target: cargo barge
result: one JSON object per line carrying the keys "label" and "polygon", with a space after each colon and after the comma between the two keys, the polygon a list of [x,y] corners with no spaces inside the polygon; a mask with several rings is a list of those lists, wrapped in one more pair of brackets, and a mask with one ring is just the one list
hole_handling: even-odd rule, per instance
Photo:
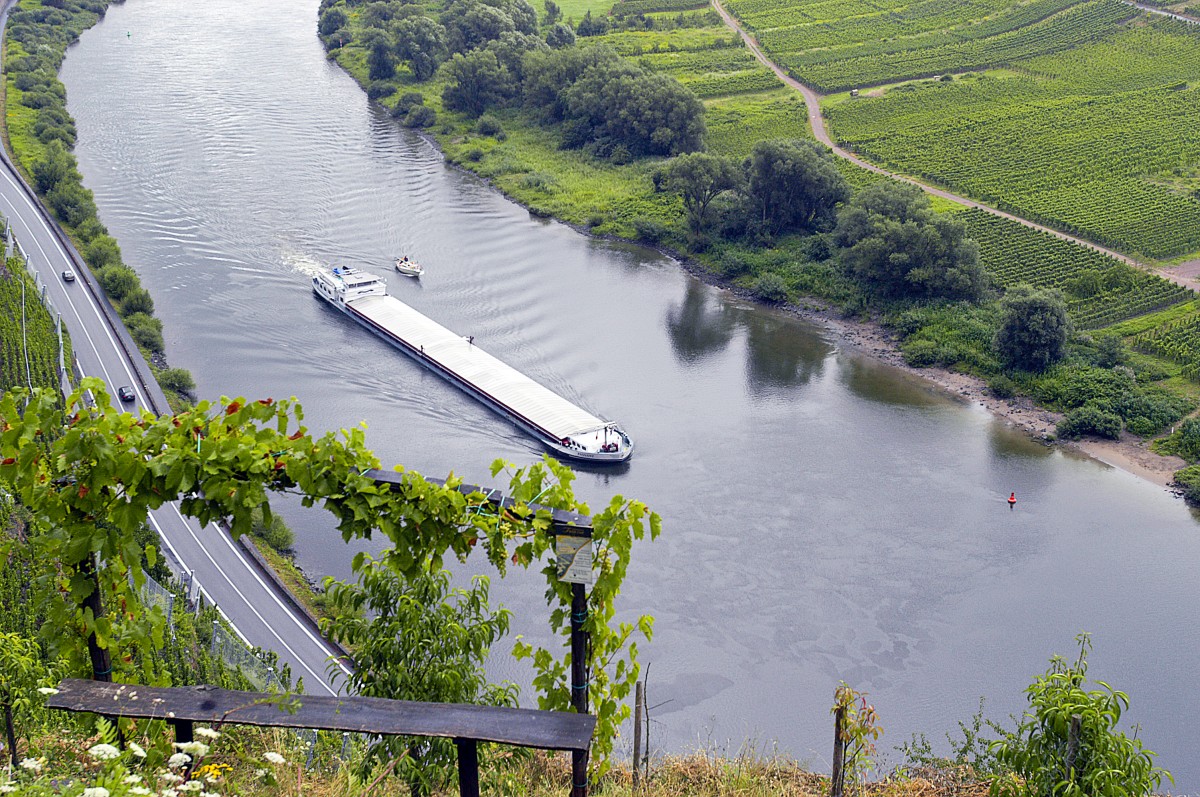
{"label": "cargo barge", "polygon": [[482,350],[471,338],[457,335],[387,293],[384,281],[373,274],[347,267],[337,267],[319,272],[312,280],[313,293],[434,372],[532,435],[559,456],[580,461],[617,463],[630,459],[634,445],[628,435],[614,423],[596,417]]}

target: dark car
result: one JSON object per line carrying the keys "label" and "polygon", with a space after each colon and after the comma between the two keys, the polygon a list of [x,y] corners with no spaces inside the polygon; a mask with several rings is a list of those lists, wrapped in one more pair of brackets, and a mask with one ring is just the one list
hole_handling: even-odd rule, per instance
{"label": "dark car", "polygon": [[61,273],[61,277],[64,282],[74,282],[76,278],[74,272],[68,269],[69,270],[65,270]]}
{"label": "dark car", "polygon": [[121,401],[126,402],[131,402],[135,400],[135,394],[132,388],[128,386],[121,386],[117,392]]}

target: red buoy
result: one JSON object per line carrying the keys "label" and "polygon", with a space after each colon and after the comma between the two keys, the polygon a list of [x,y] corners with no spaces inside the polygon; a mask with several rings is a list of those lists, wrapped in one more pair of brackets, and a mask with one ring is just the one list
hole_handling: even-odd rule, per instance
{"label": "red buoy", "polygon": [[1008,498],[1008,502],[1010,505],[1015,505],[1016,501],[1015,495],[1015,491],[1010,494],[1010,497]]}

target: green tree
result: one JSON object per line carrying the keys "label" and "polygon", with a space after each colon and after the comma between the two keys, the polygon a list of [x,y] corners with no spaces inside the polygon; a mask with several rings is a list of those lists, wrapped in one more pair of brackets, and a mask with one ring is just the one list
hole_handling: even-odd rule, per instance
{"label": "green tree", "polygon": [[394,44],[388,35],[379,29],[369,29],[362,42],[367,51],[368,78],[373,81],[387,80],[393,77],[395,73],[395,65]]}
{"label": "green tree", "polygon": [[418,80],[425,81],[432,77],[449,54],[445,28],[435,20],[422,16],[402,20],[395,27],[397,56],[408,63],[414,75]]}
{"label": "green tree", "polygon": [[544,0],[544,7],[545,13],[544,24],[548,27],[552,27],[561,21],[562,17],[562,12],[560,7],[552,0]]}
{"label": "green tree", "polygon": [[[336,619],[322,621],[323,633],[354,650],[356,668],[346,679],[353,694],[402,700],[517,706],[517,688],[512,683],[489,684],[484,668],[491,647],[509,631],[510,614],[505,608],[493,612],[488,603],[489,581],[483,576],[474,577],[469,588],[451,588],[449,571],[422,570],[407,576],[397,571],[395,560],[360,557],[354,561],[357,584],[325,579],[328,601],[338,610]],[[398,760],[397,774],[409,783],[413,794],[440,793],[454,775],[457,756],[454,740],[390,736],[372,742],[360,766],[366,776],[379,764]],[[497,758],[484,767],[485,771],[501,764]]]}
{"label": "green tree", "polygon": [[944,214],[936,214],[922,190],[890,179],[865,188],[840,212],[833,239],[841,249],[840,260],[847,274],[883,298],[943,298],[976,301],[984,295],[988,285],[987,276],[978,260],[978,245],[967,237],[965,224]]}
{"label": "green tree", "polygon": [[530,35],[537,35],[537,14],[525,0],[453,0],[441,14],[441,22],[445,27],[450,51],[454,53],[467,53],[499,38],[505,32],[518,32]]}
{"label": "green tree", "polygon": [[567,110],[563,97],[564,90],[570,87],[591,68],[600,66],[617,69],[626,68],[628,64],[608,45],[599,45],[585,48],[570,47],[552,51],[534,51],[526,55],[524,73],[527,77],[522,86],[523,101],[526,107],[539,113],[543,120],[549,122],[561,121],[566,118]]}
{"label": "green tree", "polygon": [[561,22],[556,22],[546,33],[545,40],[549,47],[553,49],[559,49],[572,47],[576,42],[576,35],[569,25]]}
{"label": "green tree", "polygon": [[329,8],[322,13],[319,19],[318,27],[318,31],[321,36],[329,36],[347,25],[347,17],[344,11],[339,8]]}
{"label": "green tree", "polygon": [[593,146],[597,155],[608,156],[618,144],[634,155],[673,155],[702,149],[705,130],[703,105],[692,92],[668,75],[646,73],[631,64],[603,61],[588,68],[569,86],[560,90],[559,97],[565,110],[564,147]]}
{"label": "green tree", "polygon": [[1002,317],[993,345],[1003,361],[1011,367],[1034,372],[1043,371],[1063,358],[1066,352],[1066,345],[1072,331],[1072,325],[1062,296],[1057,291],[1039,290],[1023,284],[1008,290],[1002,302]]}
{"label": "green tree", "polygon": [[546,50],[550,47],[541,39],[535,36],[514,31],[502,34],[498,39],[491,42],[487,45],[487,50],[495,54],[500,64],[506,68],[516,84],[513,89],[513,97],[518,93],[520,84],[525,78],[524,64],[525,58],[531,51]]}
{"label": "green tree", "polygon": [[1065,797],[1146,795],[1157,792],[1165,777],[1173,783],[1170,773],[1153,765],[1154,753],[1144,749],[1141,742],[1116,729],[1129,702],[1128,695],[1096,680],[1097,689],[1085,689],[1090,638],[1086,633],[1077,637],[1080,648],[1077,660],[1071,665],[1059,657],[1051,658],[1051,667],[1026,690],[1030,706],[1015,731],[992,743],[992,749],[1000,764],[1011,771],[989,777],[991,797]]}
{"label": "green tree", "polygon": [[726,158],[705,153],[686,153],[669,160],[662,169],[659,184],[666,190],[677,193],[681,196],[691,229],[698,233],[704,230],[709,205],[715,198],[726,192],[739,190],[744,183],[742,172],[734,162]]}
{"label": "green tree", "polygon": [[516,79],[500,61],[495,53],[488,50],[477,50],[465,55],[456,53],[444,68],[448,81],[442,95],[445,106],[449,109],[463,112],[474,118],[488,109],[502,105],[517,93]]}
{"label": "green tree", "polygon": [[847,198],[849,190],[826,148],[816,142],[792,140],[770,140],[756,143],[744,165],[748,186],[748,194],[757,211],[758,219],[765,229],[772,234],[793,230],[813,230],[832,217],[837,204]]}

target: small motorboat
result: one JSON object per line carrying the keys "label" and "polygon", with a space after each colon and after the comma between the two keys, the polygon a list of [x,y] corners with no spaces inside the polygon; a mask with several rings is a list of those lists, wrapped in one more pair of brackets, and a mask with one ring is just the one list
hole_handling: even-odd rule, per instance
{"label": "small motorboat", "polygon": [[407,276],[416,277],[420,277],[424,272],[423,266],[405,256],[395,260],[395,269],[400,273]]}

